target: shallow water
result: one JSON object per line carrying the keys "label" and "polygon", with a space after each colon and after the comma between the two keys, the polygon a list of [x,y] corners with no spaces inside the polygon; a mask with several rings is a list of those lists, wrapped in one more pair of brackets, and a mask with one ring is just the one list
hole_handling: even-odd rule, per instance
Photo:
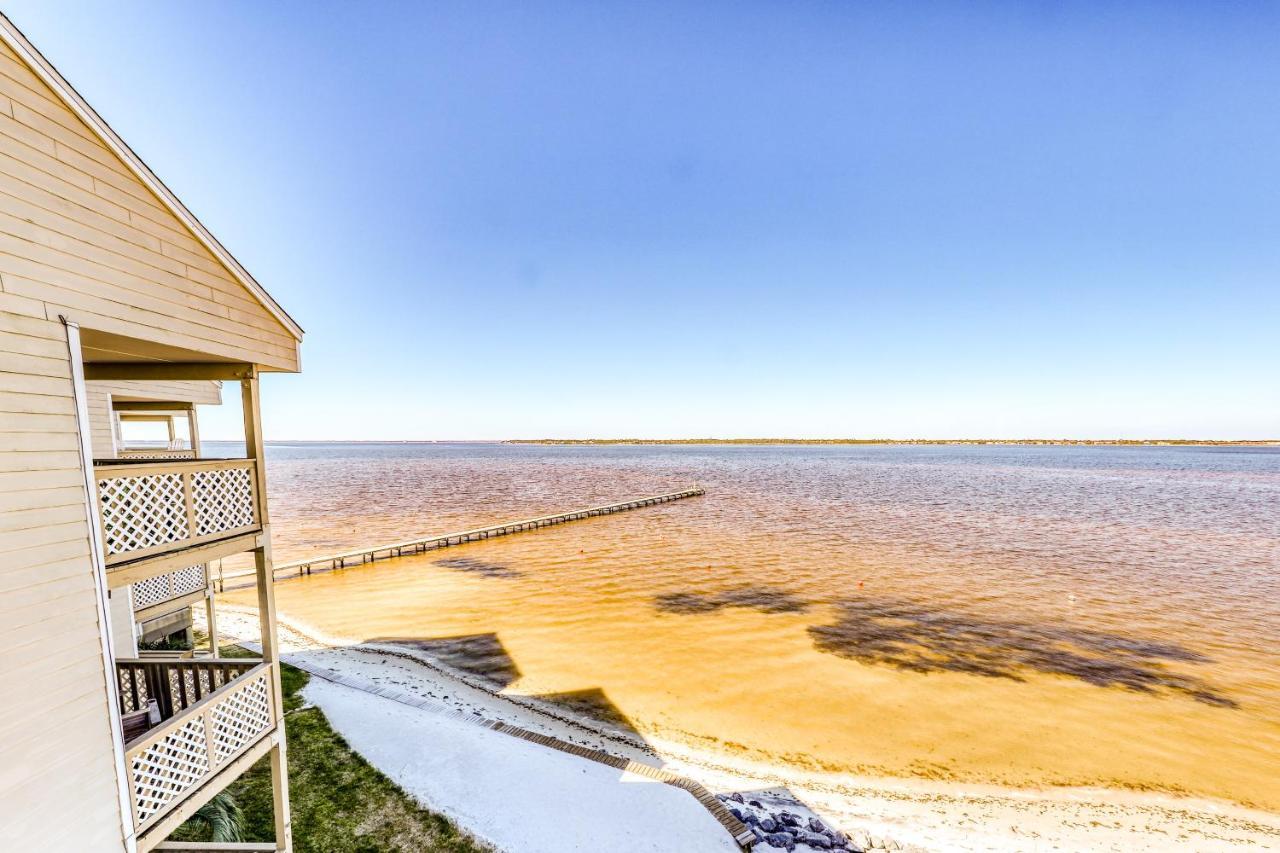
{"label": "shallow water", "polygon": [[836,771],[1021,785],[1094,784],[1194,793],[1280,809],[1280,451],[1267,449],[1012,447],[554,447],[489,445],[324,445],[269,448],[269,482],[277,562],[702,484],[707,496],[280,584],[276,595],[281,612],[353,641],[387,637],[434,644],[508,693],[591,697],[599,712],[654,740],[670,739],[751,759]]}

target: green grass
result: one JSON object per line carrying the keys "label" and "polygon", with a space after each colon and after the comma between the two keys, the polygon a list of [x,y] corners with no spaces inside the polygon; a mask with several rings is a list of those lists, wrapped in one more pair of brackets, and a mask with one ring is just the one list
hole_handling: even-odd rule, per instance
{"label": "green grass", "polygon": [[[304,708],[300,693],[310,675],[286,664],[280,665],[286,717],[287,750],[294,850],[300,853],[374,853],[378,851],[448,851],[452,853],[476,853],[490,849],[479,844],[443,816],[423,808],[353,750],[331,727],[319,708]],[[265,757],[227,789],[245,811],[245,841],[271,841],[274,837],[269,759]],[[175,840],[204,841],[195,825],[185,824],[172,835]],[[222,653],[229,657],[254,656],[238,647],[226,647]]]}

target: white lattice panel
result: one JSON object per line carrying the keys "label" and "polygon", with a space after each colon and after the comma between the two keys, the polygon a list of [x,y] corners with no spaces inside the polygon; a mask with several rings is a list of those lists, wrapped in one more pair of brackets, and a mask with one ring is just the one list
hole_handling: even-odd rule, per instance
{"label": "white lattice panel", "polygon": [[203,716],[197,715],[171,731],[162,738],[133,757],[130,763],[132,783],[137,821],[141,824],[163,809],[172,801],[200,782],[210,770]]}
{"label": "white lattice panel", "polygon": [[130,476],[120,476],[97,480],[108,556],[184,540],[190,536],[186,515],[182,476],[179,472]]}
{"label": "white lattice panel", "polygon": [[197,523],[197,536],[250,526],[254,525],[254,513],[251,470],[247,467],[198,471],[193,473],[192,487]]}
{"label": "white lattice panel", "polygon": [[203,563],[176,570],[172,575],[172,592],[175,597],[198,591],[202,591],[207,587],[205,569]]}
{"label": "white lattice panel", "polygon": [[141,610],[164,601],[172,597],[171,590],[171,577],[166,574],[139,581],[133,584],[133,604],[134,610]]}
{"label": "white lattice panel", "polygon": [[251,742],[271,726],[268,673],[262,673],[211,710],[211,723],[216,761],[220,764]]}
{"label": "white lattice panel", "polygon": [[[130,713],[147,707],[149,696],[146,680],[141,672],[125,668],[121,668],[116,671],[119,684],[119,694],[123,713]],[[134,701],[134,694],[135,690],[137,695],[137,702]]]}
{"label": "white lattice panel", "polygon": [[133,607],[136,612],[171,599],[194,592],[204,590],[206,586],[205,565],[199,564],[136,582],[133,586]]}

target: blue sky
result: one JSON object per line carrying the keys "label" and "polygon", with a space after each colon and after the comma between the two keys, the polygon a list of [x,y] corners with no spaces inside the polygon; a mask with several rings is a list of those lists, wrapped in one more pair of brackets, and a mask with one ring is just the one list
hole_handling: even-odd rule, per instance
{"label": "blue sky", "polygon": [[[264,381],[268,438],[442,439],[562,436],[1280,437],[1280,60],[1280,7],[1248,4],[458,3],[69,3],[7,1],[6,12],[307,330],[303,374]],[[232,436],[237,414],[203,413],[206,437]]]}

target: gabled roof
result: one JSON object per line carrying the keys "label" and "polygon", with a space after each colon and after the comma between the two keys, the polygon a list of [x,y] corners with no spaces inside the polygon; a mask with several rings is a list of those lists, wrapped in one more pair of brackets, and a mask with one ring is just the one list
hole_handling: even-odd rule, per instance
{"label": "gabled roof", "polygon": [[304,331],[254,278],[185,206],[61,75],[4,14],[0,12],[0,37],[65,104],[135,175],[192,234],[262,305],[277,320],[300,342]]}

